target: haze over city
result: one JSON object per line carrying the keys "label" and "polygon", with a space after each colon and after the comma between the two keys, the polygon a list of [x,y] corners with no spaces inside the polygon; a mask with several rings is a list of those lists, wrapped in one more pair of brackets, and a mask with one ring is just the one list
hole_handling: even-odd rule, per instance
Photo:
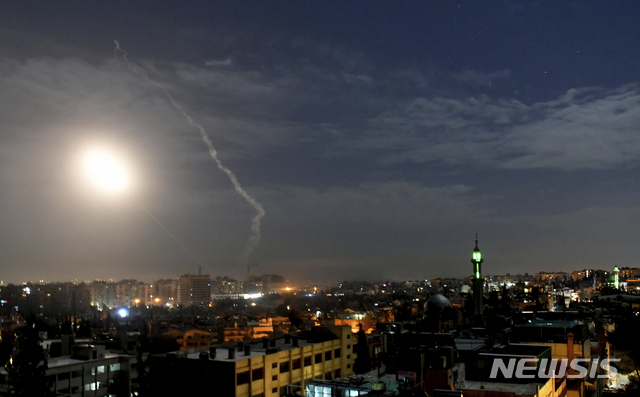
{"label": "haze over city", "polygon": [[[640,4],[598,1],[528,2],[299,2],[211,2],[203,4],[140,2],[24,2],[0,3],[0,221],[0,261],[5,281],[129,278],[149,280],[202,270],[213,275],[244,276],[247,263],[258,264],[257,273],[330,283],[346,279],[408,279],[470,276],[469,258],[477,232],[484,257],[484,274],[499,274],[636,266],[640,146],[639,25]],[[89,147],[108,151],[123,162],[129,183],[120,193],[106,192],[89,183],[80,166]],[[234,174],[242,190],[264,210],[258,235],[252,225],[260,211],[235,189],[229,174],[218,166],[198,126],[213,146],[222,165]]]}

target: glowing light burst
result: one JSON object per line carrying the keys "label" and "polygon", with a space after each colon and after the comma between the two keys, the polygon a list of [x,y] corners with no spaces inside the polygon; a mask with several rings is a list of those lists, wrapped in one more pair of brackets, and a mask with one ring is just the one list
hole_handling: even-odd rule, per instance
{"label": "glowing light burst", "polygon": [[87,152],[83,159],[83,170],[86,177],[98,188],[106,192],[115,194],[124,192],[130,187],[131,183],[130,173],[126,166],[125,162],[117,155],[107,150],[99,149],[94,149]]}

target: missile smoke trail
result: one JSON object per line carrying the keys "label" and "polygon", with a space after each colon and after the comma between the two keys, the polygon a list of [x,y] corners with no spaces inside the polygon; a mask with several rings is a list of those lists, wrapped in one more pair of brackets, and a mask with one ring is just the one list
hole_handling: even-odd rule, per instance
{"label": "missile smoke trail", "polygon": [[252,220],[251,230],[251,234],[242,259],[246,264],[252,252],[256,249],[260,242],[261,238],[261,233],[260,228],[261,224],[261,220],[266,214],[265,210],[257,200],[246,192],[233,172],[222,163],[218,156],[218,153],[208,135],[203,127],[192,119],[193,118],[177,104],[173,97],[163,85],[149,78],[145,74],[134,69],[127,58],[128,53],[120,48],[119,42],[114,40],[116,47],[114,51],[114,56],[118,59],[117,55],[120,51],[127,67],[130,71],[144,78],[161,89],[174,108],[179,111],[189,124],[198,130],[203,141],[207,145],[211,157],[215,162],[218,168],[225,173],[232,183],[236,192],[246,200],[255,210],[256,214]]}
{"label": "missile smoke trail", "polygon": [[132,200],[152,219],[171,237],[188,253],[200,264],[203,265],[202,261],[184,244],[156,217],[145,207],[139,202],[135,200]]}

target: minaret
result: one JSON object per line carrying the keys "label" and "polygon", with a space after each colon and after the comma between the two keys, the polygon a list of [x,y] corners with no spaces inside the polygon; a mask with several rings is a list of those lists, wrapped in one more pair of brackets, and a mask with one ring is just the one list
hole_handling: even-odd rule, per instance
{"label": "minaret", "polygon": [[613,270],[613,275],[614,287],[617,289],[619,289],[620,285],[619,280],[619,269],[616,265]]}
{"label": "minaret", "polygon": [[476,233],[475,247],[473,252],[471,261],[473,265],[472,290],[473,290],[474,317],[482,315],[484,306],[483,301],[483,285],[484,281],[482,277],[481,270],[481,265],[483,261],[481,252],[478,246],[477,234]]}

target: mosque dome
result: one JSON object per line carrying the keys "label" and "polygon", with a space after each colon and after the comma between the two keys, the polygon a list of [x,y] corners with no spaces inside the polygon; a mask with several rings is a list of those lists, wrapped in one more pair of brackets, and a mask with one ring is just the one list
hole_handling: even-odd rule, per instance
{"label": "mosque dome", "polygon": [[429,298],[424,305],[424,309],[425,313],[433,312],[437,313],[441,312],[448,307],[452,307],[451,303],[445,296],[440,294],[436,294]]}

